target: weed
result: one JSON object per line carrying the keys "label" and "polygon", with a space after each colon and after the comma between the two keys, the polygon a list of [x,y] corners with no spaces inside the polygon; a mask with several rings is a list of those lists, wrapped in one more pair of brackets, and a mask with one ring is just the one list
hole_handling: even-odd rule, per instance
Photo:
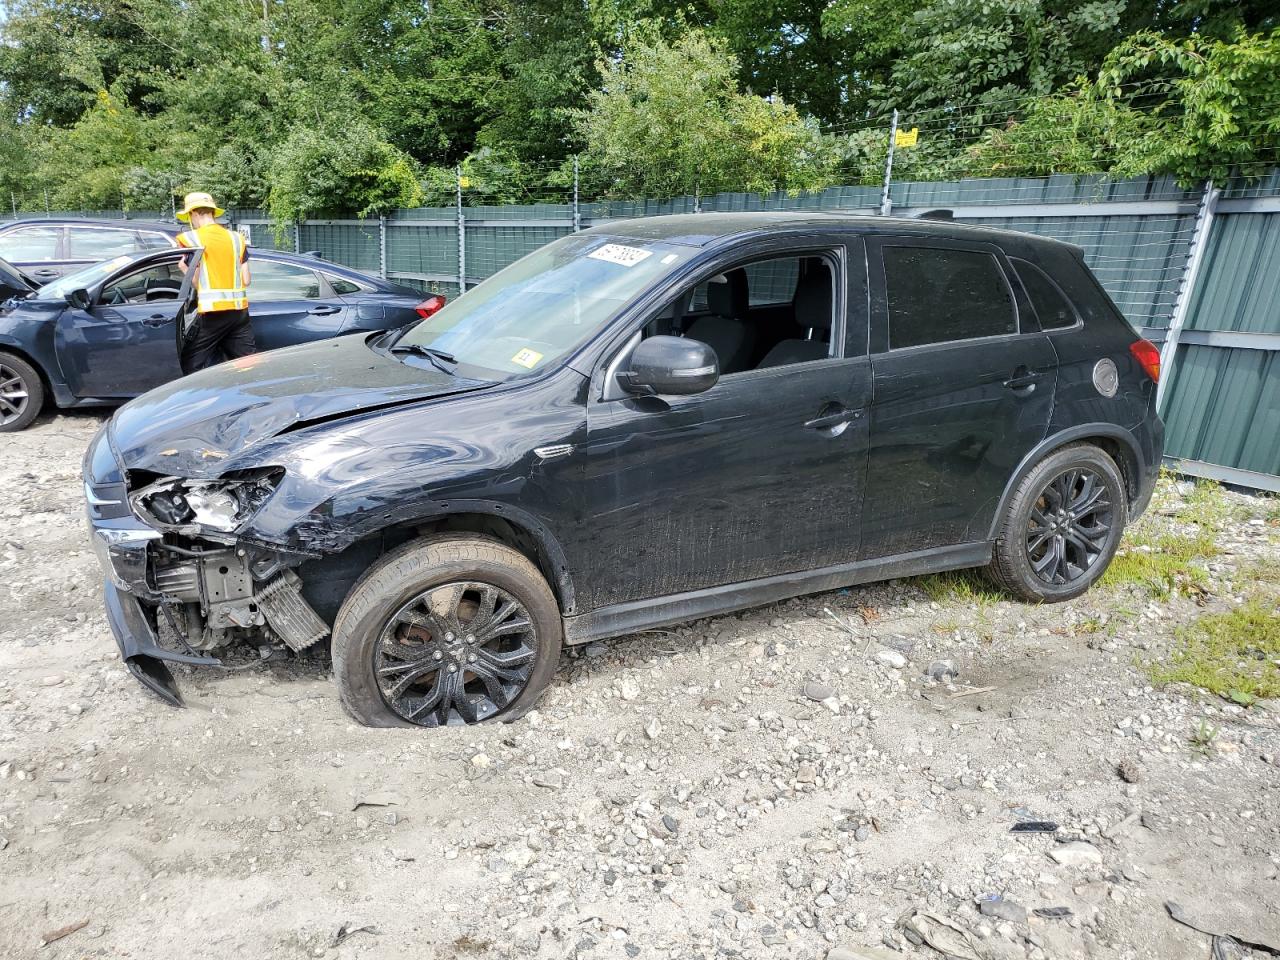
{"label": "weed", "polygon": [[1213,743],[1220,733],[1219,729],[1202,718],[1198,721],[1197,726],[1190,739],[1191,744],[1193,749],[1205,756],[1210,754]]}
{"label": "weed", "polygon": [[1075,627],[1075,631],[1076,635],[1089,635],[1097,633],[1103,629],[1104,624],[1100,617],[1089,617],[1080,621]]}
{"label": "weed", "polygon": [[1175,646],[1168,663],[1147,665],[1154,683],[1185,682],[1247,707],[1258,699],[1280,698],[1280,614],[1273,603],[1263,599],[1254,599],[1228,612],[1204,615],[1192,624],[1177,631]]}
{"label": "weed", "polygon": [[1169,533],[1154,534],[1136,532],[1111,562],[1101,582],[1110,586],[1137,585],[1158,598],[1165,599],[1176,593],[1195,594],[1208,592],[1210,576],[1201,562],[1218,554],[1212,533],[1204,531],[1192,537]]}
{"label": "weed", "polygon": [[991,606],[1006,598],[977,570],[960,570],[920,577],[916,582],[930,600],[938,603],[955,602],[977,605],[980,615],[985,616]]}

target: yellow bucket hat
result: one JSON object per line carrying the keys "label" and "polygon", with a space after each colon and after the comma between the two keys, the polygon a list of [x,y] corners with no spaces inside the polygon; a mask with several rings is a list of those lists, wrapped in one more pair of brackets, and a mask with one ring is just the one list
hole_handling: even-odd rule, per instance
{"label": "yellow bucket hat", "polygon": [[205,192],[190,192],[185,195],[183,209],[176,212],[176,219],[182,222],[189,222],[192,211],[199,209],[212,209],[215,217],[221,217],[226,211],[222,208],[218,207],[209,193]]}

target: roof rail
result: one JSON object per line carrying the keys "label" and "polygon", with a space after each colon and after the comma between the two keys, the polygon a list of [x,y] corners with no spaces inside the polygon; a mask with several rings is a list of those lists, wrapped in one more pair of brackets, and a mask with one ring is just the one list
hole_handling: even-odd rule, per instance
{"label": "roof rail", "polygon": [[923,211],[914,218],[918,219],[939,220],[949,221],[954,219],[954,210],[947,208],[940,208]]}

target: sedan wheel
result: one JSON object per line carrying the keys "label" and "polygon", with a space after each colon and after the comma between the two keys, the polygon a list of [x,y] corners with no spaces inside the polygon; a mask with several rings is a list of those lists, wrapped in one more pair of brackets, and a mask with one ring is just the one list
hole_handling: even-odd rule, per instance
{"label": "sedan wheel", "polygon": [[43,405],[44,393],[43,384],[37,372],[25,361],[13,355],[0,353],[0,432],[11,432],[23,429],[35,419]]}

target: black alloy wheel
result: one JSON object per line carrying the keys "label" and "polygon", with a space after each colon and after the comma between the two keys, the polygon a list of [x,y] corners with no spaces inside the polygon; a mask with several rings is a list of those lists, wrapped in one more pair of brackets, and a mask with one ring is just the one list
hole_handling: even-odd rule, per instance
{"label": "black alloy wheel", "polygon": [[1072,468],[1062,472],[1045,484],[1032,508],[1026,531],[1025,548],[1032,569],[1041,580],[1055,586],[1063,586],[1085,577],[1106,551],[1114,521],[1113,502],[1106,483],[1098,473],[1088,468]]}
{"label": "black alloy wheel", "polygon": [[1128,518],[1128,491],[1119,466],[1107,452],[1089,443],[1077,443],[1052,452],[1023,475],[998,521],[989,575],[998,585],[1025,600],[1036,602],[1059,602],[1081,595],[1102,576],[1116,551]]}
{"label": "black alloy wheel", "polygon": [[538,647],[536,629],[526,608],[510,593],[492,584],[463,580],[432,587],[403,605],[388,621],[374,649],[374,667],[379,690],[387,705],[406,721],[425,727],[477,723],[492,717],[508,707],[526,687],[532,673]]}

